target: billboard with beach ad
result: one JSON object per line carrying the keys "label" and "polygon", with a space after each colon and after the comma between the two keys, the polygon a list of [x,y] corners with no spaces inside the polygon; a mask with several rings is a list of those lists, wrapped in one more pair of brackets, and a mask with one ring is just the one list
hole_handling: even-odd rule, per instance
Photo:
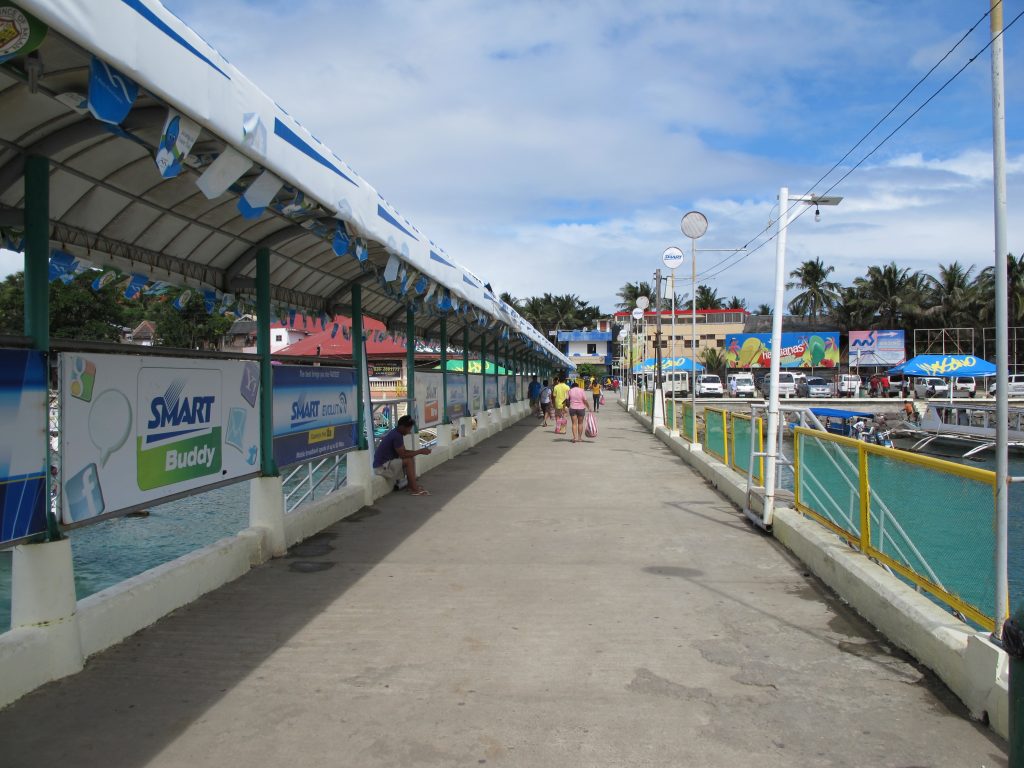
{"label": "billboard with beach ad", "polygon": [[[840,360],[839,332],[809,332],[807,333],[783,333],[781,337],[780,368],[838,368]],[[728,368],[768,368],[771,364],[771,334],[732,334],[725,337],[725,354]]]}
{"label": "billboard with beach ad", "polygon": [[418,427],[427,428],[435,426],[441,423],[444,416],[442,404],[442,373],[431,373],[415,372],[415,381],[416,418]]}
{"label": "billboard with beach ad", "polygon": [[273,367],[273,449],[275,463],[280,467],[308,461],[355,447],[358,441],[356,373],[353,369],[318,366],[281,365]]}
{"label": "billboard with beach ad", "polygon": [[259,365],[248,361],[69,353],[60,355],[62,520],[67,525],[102,516],[159,502],[163,499],[256,474],[259,468]]}
{"label": "billboard with beach ad", "polygon": [[0,349],[0,423],[4,424],[0,432],[0,544],[15,541],[46,531],[47,475],[47,395],[46,360],[41,352],[21,349]]}
{"label": "billboard with beach ad", "polygon": [[447,373],[447,402],[449,419],[453,420],[468,416],[470,412],[466,380],[466,375],[459,373]]}

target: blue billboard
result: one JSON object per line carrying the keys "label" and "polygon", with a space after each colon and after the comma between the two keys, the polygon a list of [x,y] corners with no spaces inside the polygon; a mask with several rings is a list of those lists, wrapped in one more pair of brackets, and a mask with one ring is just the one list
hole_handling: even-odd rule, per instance
{"label": "blue billboard", "polygon": [[353,448],[358,444],[358,414],[355,370],[316,366],[275,366],[273,370],[273,457],[279,467],[312,460],[319,457]]}
{"label": "blue billboard", "polygon": [[[838,368],[840,361],[839,332],[788,332],[781,335],[780,368]],[[771,364],[771,334],[732,334],[725,337],[725,354],[728,368],[768,368]]]}
{"label": "blue billboard", "polygon": [[0,353],[0,421],[3,425],[0,435],[0,544],[17,540],[46,531],[47,479],[47,389],[45,357],[39,351],[2,349]]}

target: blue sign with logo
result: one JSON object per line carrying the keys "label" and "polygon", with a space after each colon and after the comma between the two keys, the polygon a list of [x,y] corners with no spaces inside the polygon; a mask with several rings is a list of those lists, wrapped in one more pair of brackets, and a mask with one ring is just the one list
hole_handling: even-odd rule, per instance
{"label": "blue sign with logo", "polygon": [[358,444],[358,405],[356,389],[356,372],[350,369],[315,366],[275,366],[273,372],[273,449],[275,461],[279,467],[307,461],[353,448]]}
{"label": "blue sign with logo", "polygon": [[129,113],[138,95],[138,85],[129,78],[103,61],[94,57],[91,62],[90,67],[88,97],[88,108],[97,120],[118,126]]}
{"label": "blue sign with logo", "polygon": [[45,359],[39,351],[1,349],[0,354],[0,422],[5,426],[0,432],[0,544],[17,540],[46,531],[47,478],[46,454],[47,412],[47,389]]}

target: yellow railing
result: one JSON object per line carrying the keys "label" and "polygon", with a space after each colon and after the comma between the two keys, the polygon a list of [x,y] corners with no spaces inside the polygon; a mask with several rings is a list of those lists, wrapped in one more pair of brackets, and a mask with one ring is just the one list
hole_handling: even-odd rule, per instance
{"label": "yellow railing", "polygon": [[728,465],[729,461],[729,433],[728,414],[727,410],[705,407],[704,412],[704,435],[703,446],[705,451]]}
{"label": "yellow railing", "polygon": [[991,631],[994,627],[995,605],[994,527],[995,513],[995,476],[992,472],[800,427],[794,433],[795,508],[825,526],[856,548],[935,597],[962,616]]}
{"label": "yellow railing", "polygon": [[[728,427],[730,466],[735,470],[745,475],[749,474],[748,467],[750,460],[750,441],[754,439],[755,452],[764,453],[763,418],[754,419],[752,431],[751,426],[751,416],[730,411]],[[764,476],[764,456],[754,457],[754,479],[761,480]]]}

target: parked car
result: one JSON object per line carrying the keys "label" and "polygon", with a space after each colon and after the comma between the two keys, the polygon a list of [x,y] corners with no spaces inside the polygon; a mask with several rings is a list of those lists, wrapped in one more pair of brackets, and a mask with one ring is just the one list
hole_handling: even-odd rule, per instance
{"label": "parked car", "polygon": [[921,398],[926,397],[948,397],[949,393],[949,384],[947,380],[936,377],[920,377],[915,379],[914,387],[915,397]]}
{"label": "parked car", "polygon": [[[796,394],[796,383],[794,374],[789,372],[779,372],[779,398],[785,398],[794,397]],[[771,383],[770,376],[766,376],[763,381],[762,386],[762,392],[766,398],[770,397],[770,389]]]}
{"label": "parked car", "polygon": [[797,385],[797,390],[798,396],[806,398],[821,398],[832,397],[833,393],[831,384],[823,378],[819,377],[807,377]]}
{"label": "parked car", "polygon": [[723,397],[723,390],[721,380],[719,376],[714,374],[698,374],[696,382],[696,397],[712,396]]}
{"label": "parked car", "polygon": [[861,384],[861,380],[859,376],[855,374],[851,374],[847,373],[838,375],[836,392],[838,396],[856,397]]}
{"label": "parked car", "polygon": [[889,383],[888,392],[890,396],[898,397],[903,395],[904,388],[906,388],[908,394],[912,387],[910,378],[902,374],[893,374],[889,376]]}
{"label": "parked car", "polygon": [[[1008,386],[1009,397],[1024,397],[1024,374],[1014,374],[1009,377],[1009,388]],[[989,387],[988,394],[995,397],[996,391],[996,384],[994,383]]]}
{"label": "parked car", "polygon": [[976,393],[976,383],[974,377],[964,376],[953,378],[954,396],[961,395],[965,395],[969,397],[974,397]]}
{"label": "parked car", "polygon": [[727,387],[729,395],[733,397],[754,397],[757,393],[755,387],[753,375],[749,373],[735,373],[727,375]]}

